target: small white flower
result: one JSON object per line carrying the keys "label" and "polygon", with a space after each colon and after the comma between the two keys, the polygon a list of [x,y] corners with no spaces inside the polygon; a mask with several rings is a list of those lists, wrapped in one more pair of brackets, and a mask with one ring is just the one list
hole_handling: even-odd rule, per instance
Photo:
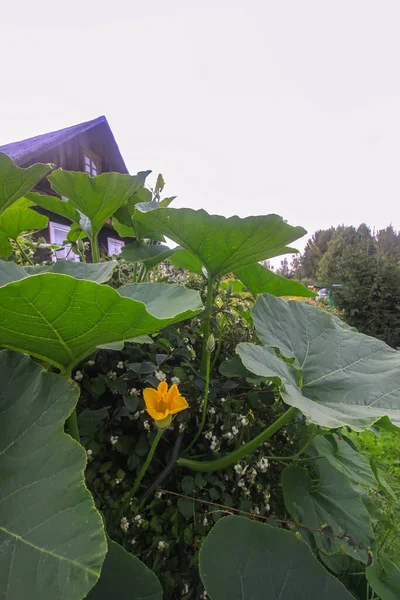
{"label": "small white flower", "polygon": [[135,520],[136,525],[140,526],[143,520],[142,516],[139,514],[134,517],[134,522]]}
{"label": "small white flower", "polygon": [[269,464],[269,460],[263,457],[256,463],[256,464],[259,470],[263,473],[264,473],[268,470]]}
{"label": "small white flower", "polygon": [[161,499],[163,494],[164,493],[160,490],[159,490],[155,492],[155,496],[157,499]]}
{"label": "small white flower", "polygon": [[166,375],[163,371],[159,370],[158,370],[156,371],[155,372],[155,377],[160,381],[165,381],[166,379]]}
{"label": "small white flower", "polygon": [[203,526],[206,526],[208,524],[208,520],[206,516],[205,516],[203,520]]}
{"label": "small white flower", "polygon": [[118,485],[121,483],[121,480],[117,478],[115,480],[115,484]]}
{"label": "small white flower", "polygon": [[86,452],[89,457],[93,454],[93,451],[90,449],[89,448]]}
{"label": "small white flower", "polygon": [[158,542],[158,546],[157,547],[160,552],[163,552],[168,546],[167,542],[163,541],[159,541],[161,542]]}
{"label": "small white flower", "polygon": [[78,370],[77,372],[76,370],[76,373],[74,377],[75,380],[79,382],[80,380],[81,382],[83,378],[83,374],[82,371]]}
{"label": "small white flower", "polygon": [[93,366],[95,365],[95,361],[93,360],[89,360],[88,362],[87,360],[87,365],[89,366]]}
{"label": "small white flower", "polygon": [[179,425],[179,432],[183,433],[186,429],[186,423],[182,422]]}
{"label": "small white flower", "polygon": [[237,435],[239,432],[238,428],[237,427],[233,425],[232,427],[232,431],[233,435]]}
{"label": "small white flower", "polygon": [[117,364],[117,369],[121,369],[120,370],[124,368],[124,364],[123,361],[119,361]]}
{"label": "small white flower", "polygon": [[238,487],[243,488],[245,488],[246,485],[244,480],[239,480],[238,485],[237,483]]}
{"label": "small white flower", "polygon": [[183,595],[184,595],[188,594],[189,590],[189,586],[188,583],[185,583],[183,587]]}
{"label": "small white flower", "polygon": [[226,398],[221,398],[220,400],[222,404],[226,402]]}
{"label": "small white flower", "polygon": [[179,385],[181,382],[179,378],[177,377],[172,377],[171,379],[171,383],[177,385]]}
{"label": "small white flower", "polygon": [[254,513],[258,515],[260,514],[260,510],[258,506],[255,506],[254,509]]}
{"label": "small white flower", "polygon": [[132,546],[136,544],[137,542],[135,538],[132,538],[130,541],[130,542]]}
{"label": "small white flower", "polygon": [[213,433],[211,429],[210,431],[209,431],[205,434],[205,438],[209,440],[212,439],[213,435]]}
{"label": "small white flower", "polygon": [[150,431],[150,425],[148,420],[145,420],[143,424],[145,430]]}
{"label": "small white flower", "polygon": [[126,517],[122,517],[120,523],[120,528],[125,532],[127,532],[129,529],[129,522],[127,518]]}
{"label": "small white flower", "polygon": [[240,420],[240,424],[243,426],[247,426],[249,422],[248,418],[243,416]]}
{"label": "small white flower", "polygon": [[241,475],[243,472],[243,468],[240,464],[236,464],[234,467],[234,471],[235,470],[237,474]]}
{"label": "small white flower", "polygon": [[132,396],[137,395],[137,390],[136,388],[132,388],[129,393],[131,397]]}
{"label": "small white flower", "polygon": [[186,337],[184,338],[183,339],[184,343],[186,343],[186,345],[189,341],[190,340]]}
{"label": "small white flower", "polygon": [[225,438],[229,440],[233,438],[233,434],[231,432],[227,432],[222,436]]}
{"label": "small white flower", "polygon": [[209,410],[209,414],[214,414],[216,413],[216,409],[213,407],[212,406]]}
{"label": "small white flower", "polygon": [[118,436],[111,436],[110,438],[110,442],[114,447],[117,444],[118,440]]}
{"label": "small white flower", "polygon": [[268,504],[266,504],[265,509],[266,512],[270,512],[270,505]]}

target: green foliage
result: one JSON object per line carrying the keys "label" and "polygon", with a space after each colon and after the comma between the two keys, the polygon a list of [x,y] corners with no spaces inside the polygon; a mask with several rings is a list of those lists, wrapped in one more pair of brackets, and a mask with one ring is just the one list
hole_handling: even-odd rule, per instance
{"label": "green foliage", "polygon": [[75,407],[79,394],[79,388],[68,380],[43,370],[29,358],[20,354],[4,350],[0,354],[0,368],[3,375],[0,384],[0,470],[1,474],[0,513],[0,596],[11,599],[30,598],[48,600],[64,597],[80,600],[97,581],[106,552],[106,545],[102,522],[84,482],[85,451],[63,432],[64,421]]}
{"label": "green foliage", "polygon": [[[28,353],[44,360],[67,372],[99,345],[112,342],[127,340],[154,331],[173,322],[194,316],[202,309],[198,293],[178,287],[174,295],[175,303],[167,306],[159,295],[157,289],[152,289],[155,296],[152,311],[157,304],[164,315],[160,319],[147,312],[145,305],[140,301],[133,299],[134,293],[129,289],[120,288],[120,292],[129,297],[123,297],[115,289],[85,280],[79,280],[66,275],[46,273],[16,281],[0,288],[0,304],[2,309],[0,319],[0,338],[2,346]],[[42,334],[37,337],[38,330]]]}
{"label": "green foliage", "polygon": [[118,544],[108,538],[108,550],[99,581],[87,596],[87,600],[109,600],[112,598],[118,598],[118,600],[150,600],[162,600],[162,590],[159,582],[156,576],[138,559],[127,552]]}
{"label": "green foliage", "polygon": [[[1,429],[0,594],[16,600],[27,595],[34,600],[62,597],[66,600],[93,598],[205,598],[203,582],[212,598],[262,598],[279,593],[280,598],[368,598],[371,586],[382,595],[398,592],[396,527],[387,522],[398,513],[395,459],[390,473],[384,463],[359,454],[354,444],[365,441],[346,430],[372,428],[375,434],[393,435],[399,422],[400,356],[383,343],[358,333],[331,315],[306,303],[284,302],[273,295],[313,295],[300,284],[272,273],[256,262],[289,251],[286,245],[305,233],[275,215],[227,219],[200,211],[167,208],[173,198],[162,198],[164,179],[159,175],[154,190],[143,188],[146,172],[134,177],[108,173],[95,178],[79,173],[56,171],[49,178],[62,199],[28,193],[48,166],[21,170],[0,155],[0,186],[3,190],[3,225],[0,248],[11,249],[14,262],[0,261],[0,335],[2,380],[0,397]],[[42,225],[32,209],[36,204],[62,215],[72,222],[67,238],[82,263],[61,262],[31,265],[53,249],[27,232]],[[176,414],[169,425],[151,419],[145,405],[146,388],[157,388],[161,381],[178,386],[189,407]],[[117,261],[100,260],[96,234],[109,217],[120,233],[136,238]],[[387,230],[376,236],[378,249],[367,250],[374,259],[397,260],[397,233]],[[365,227],[342,234],[367,246],[370,234]],[[182,247],[171,249],[158,243],[172,237]],[[231,513],[269,522],[264,524],[239,517],[220,518]],[[88,237],[94,264],[86,264]],[[253,297],[266,291],[272,295],[260,297],[253,308]],[[83,446],[86,451],[85,487]],[[254,345],[257,334],[264,345]]]}
{"label": "green foliage", "polygon": [[351,600],[352,597],[341,584],[320,565],[315,560],[307,545],[288,532],[265,524],[257,523],[238,517],[227,517],[218,522],[206,539],[200,554],[200,571],[207,592],[214,600],[239,600],[244,599],[263,600],[267,598],[278,598],[282,600],[304,599],[311,600]]}
{"label": "green foliage", "polygon": [[312,422],[331,428],[347,425],[359,431],[368,427],[384,415],[388,415],[394,423],[400,424],[398,393],[400,386],[400,355],[382,342],[358,333],[335,317],[306,303],[291,301],[287,302],[269,295],[263,295],[256,302],[252,315],[259,337],[266,345],[239,344],[237,351],[246,368],[257,375],[280,383],[285,402],[300,409]]}

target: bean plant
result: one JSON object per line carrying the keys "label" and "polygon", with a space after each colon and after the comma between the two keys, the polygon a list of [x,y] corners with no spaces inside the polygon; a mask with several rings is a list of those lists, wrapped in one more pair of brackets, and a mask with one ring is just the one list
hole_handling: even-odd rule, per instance
{"label": "bean plant", "polygon": [[[398,500],[373,461],[359,454],[347,433],[400,428],[400,354],[380,341],[361,334],[311,302],[285,301],[285,295],[313,299],[313,292],[266,269],[259,261],[297,251],[289,245],[307,233],[273,214],[243,218],[210,215],[203,210],[170,207],[173,197],[161,198],[165,182],[159,175],[154,191],[144,187],[149,170],[134,176],[108,173],[95,177],[38,164],[24,170],[0,153],[0,366],[0,597],[9,600],[151,599],[176,598],[315,600],[372,599],[391,600],[400,597],[400,572],[397,561],[376,538],[380,498]],[[47,226],[47,218],[34,210],[35,205],[61,215],[72,223],[66,242],[81,260],[40,263],[31,235]],[[186,581],[178,593],[165,575],[169,562],[182,572],[183,554],[159,537],[167,520],[176,537],[194,549],[194,565],[199,585]],[[125,434],[109,436],[108,443],[119,467],[112,480],[113,461],[99,461],[108,407],[97,403],[107,387],[111,397],[123,398],[111,417]],[[102,254],[97,235],[109,219],[120,235],[132,239],[118,260]],[[130,531],[142,525],[149,548],[137,557]],[[282,513],[274,514],[271,498],[270,464],[274,464],[274,489],[282,496]],[[48,197],[30,191],[46,176],[54,193]],[[195,507],[206,504],[211,511],[195,531]],[[207,501],[197,493],[213,483],[221,489]],[[257,510],[248,502],[252,489],[263,500]],[[165,482],[182,480],[181,491],[165,490]],[[235,506],[236,489],[246,490],[248,499]],[[116,366],[102,374],[101,370],[105,355]],[[242,403],[241,413],[235,422],[229,407]],[[282,439],[290,440],[297,442],[282,453]],[[178,355],[184,367],[168,367]],[[178,496],[179,517],[170,504]],[[131,386],[131,381],[141,382],[142,392]],[[153,516],[145,528],[144,511]],[[170,249],[166,237],[178,244]],[[137,423],[143,426],[138,442]],[[182,526],[182,518],[194,525]]]}

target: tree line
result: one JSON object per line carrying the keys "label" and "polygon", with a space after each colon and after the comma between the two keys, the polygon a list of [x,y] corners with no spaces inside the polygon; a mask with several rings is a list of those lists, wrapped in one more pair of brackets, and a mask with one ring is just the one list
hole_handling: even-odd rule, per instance
{"label": "tree line", "polygon": [[400,234],[391,225],[379,231],[373,231],[365,224],[361,224],[358,228],[342,225],[324,230],[317,230],[308,241],[303,254],[293,257],[291,263],[286,259],[282,260],[280,268],[275,271],[286,277],[296,279],[307,285],[316,285],[330,289],[335,306],[342,314],[342,318],[350,325],[362,332],[376,337],[395,347],[400,346]]}

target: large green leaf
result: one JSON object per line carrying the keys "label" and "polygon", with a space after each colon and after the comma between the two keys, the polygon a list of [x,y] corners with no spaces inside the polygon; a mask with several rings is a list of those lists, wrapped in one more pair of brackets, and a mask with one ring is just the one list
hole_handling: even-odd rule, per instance
{"label": "large green leaf", "polygon": [[[284,387],[282,391],[285,402],[298,408],[313,422],[331,428],[347,425],[356,430],[366,429],[381,417],[387,415],[394,424],[400,424],[400,354],[380,341],[357,332],[327,312],[315,308],[307,303],[292,301],[287,302],[269,295],[262,295],[257,301],[251,313],[259,336],[266,346],[258,346],[251,344],[239,344],[237,351],[247,369],[260,376],[271,377],[280,377]],[[277,357],[271,346],[279,349],[283,356],[293,362],[293,367]]]}
{"label": "large green leaf", "polygon": [[0,215],[9,207],[39,182],[51,169],[51,165],[38,163],[26,169],[16,166],[12,160],[5,154],[0,152]]}
{"label": "large green leaf", "polygon": [[162,600],[163,592],[158,579],[154,573],[142,563],[139,559],[125,551],[123,547],[108,538],[108,552],[102,568],[100,579],[96,585],[87,596],[87,600]]}
{"label": "large green leaf", "polygon": [[374,537],[369,514],[363,503],[362,497],[351,484],[347,477],[335,469],[324,459],[319,459],[318,464],[320,481],[317,487],[313,486],[312,476],[306,470],[298,466],[290,466],[285,468],[282,474],[282,483],[286,508],[296,522],[314,530],[322,528],[336,536],[349,536],[350,542],[343,539],[322,534],[316,531],[311,531],[317,545],[324,553],[331,554],[344,552],[367,564],[369,559],[367,550],[363,549],[355,550],[354,545],[360,545],[364,548],[374,547]]}
{"label": "large green leaf", "polygon": [[285,278],[272,272],[260,264],[257,263],[240,269],[235,269],[235,274],[250,291],[255,295],[263,293],[268,293],[275,296],[288,296],[311,297],[317,296],[312,290],[310,290],[297,281]]}
{"label": "large green leaf", "polygon": [[394,563],[385,555],[380,555],[378,560],[375,560],[374,564],[366,569],[366,576],[369,583],[374,591],[379,597],[382,600],[399,600],[400,596],[400,566]]}
{"label": "large green leaf", "polygon": [[192,307],[186,318],[193,315],[193,310],[200,308],[201,302],[198,293],[179,285],[164,283],[136,283],[123,286],[118,289],[118,293],[124,297],[128,297],[145,304],[147,311],[159,319],[170,319],[172,314],[180,314],[184,315],[189,305]]}
{"label": "large green leaf", "polygon": [[58,599],[81,600],[97,581],[106,552],[106,542],[102,520],[84,483],[85,453],[82,447],[64,433],[64,422],[75,407],[80,391],[73,382],[55,374],[43,371],[31,358],[5,350],[0,353],[0,470],[1,477],[0,494],[0,597],[9,600],[53,600]]}
{"label": "large green leaf", "polygon": [[375,476],[367,458],[361,454],[342,438],[335,434],[327,436],[319,435],[314,439],[313,445],[320,456],[324,456],[331,465],[333,467],[345,475],[352,481],[368,488],[378,489],[378,482]]}
{"label": "large green leaf", "polygon": [[336,578],[329,574],[315,558],[306,544],[291,533],[287,531],[240,517],[229,516],[219,520],[205,540],[200,551],[200,574],[208,595],[215,600],[352,600],[352,596]]}
{"label": "large green leaf", "polygon": [[42,273],[58,273],[72,276],[77,279],[84,279],[101,283],[109,281],[116,266],[116,261],[112,261],[100,263],[81,263],[64,260],[60,260],[50,265],[41,265],[27,266],[23,267],[11,262],[0,260],[0,286],[22,279],[30,275],[34,275]]}
{"label": "large green leaf", "polygon": [[21,208],[12,206],[5,211],[0,216],[0,233],[14,240],[15,240],[24,232],[31,230],[39,230],[45,228],[48,223],[48,218],[28,208]]}
{"label": "large green leaf", "polygon": [[[144,230],[142,231],[136,230],[135,224],[133,220],[135,208],[138,203],[142,203],[146,204],[151,203],[153,206],[152,199],[152,194],[150,190],[144,187],[141,187],[130,197],[128,201],[115,212],[113,219],[113,226],[121,237],[135,237],[139,240],[144,239]],[[158,208],[158,204],[156,202],[154,206]]]}
{"label": "large green leaf", "polygon": [[111,279],[113,271],[117,265],[117,261],[110,261],[99,263],[86,263],[74,262],[66,260],[59,260],[50,265],[42,265],[26,266],[25,269],[28,275],[33,275],[43,273],[56,273],[69,275],[77,279],[84,279],[100,283],[105,283]]}
{"label": "large green leaf", "polygon": [[136,221],[145,226],[149,232],[160,233],[168,237],[193,254],[202,262],[211,276],[216,276],[231,272],[263,259],[296,251],[285,245],[301,237],[306,233],[302,227],[293,227],[285,223],[282,218],[276,215],[271,215],[242,218],[235,216],[228,218],[209,214],[203,210],[164,208],[143,212],[143,205],[137,205],[135,216]]}
{"label": "large green leaf", "polygon": [[81,215],[70,202],[61,199],[55,196],[47,196],[36,193],[27,193],[26,197],[32,204],[39,206],[54,213],[64,217],[75,223],[79,224]]}
{"label": "large green leaf", "polygon": [[90,232],[88,225],[83,228],[92,236],[97,236],[107,219],[111,217],[144,183],[149,171],[139,173],[135,176],[126,175],[117,173],[104,173],[96,177],[91,177],[86,173],[58,170],[50,174],[49,179],[52,187],[59,195],[67,197],[71,205],[85,215],[90,222]]}
{"label": "large green leaf", "polygon": [[0,260],[0,287],[8,283],[22,279],[27,277],[27,273],[23,267],[16,264],[17,263]]}
{"label": "large green leaf", "polygon": [[24,352],[43,359],[60,368],[69,370],[98,345],[131,339],[137,336],[154,332],[171,323],[195,316],[202,308],[199,293],[176,286],[180,290],[170,294],[174,299],[174,303],[160,309],[166,317],[158,319],[147,311],[143,303],[121,295],[110,287],[60,274],[46,273],[29,277],[0,287],[0,346],[6,347]]}
{"label": "large green leaf", "polygon": [[166,259],[176,251],[164,245],[151,245],[140,242],[134,242],[124,246],[121,253],[121,257],[126,260],[132,262],[139,262],[144,263],[148,271],[155,266]]}
{"label": "large green leaf", "polygon": [[178,247],[170,257],[170,261],[175,268],[186,269],[199,275],[204,275],[204,268],[202,263],[200,259],[192,253],[187,250]]}

